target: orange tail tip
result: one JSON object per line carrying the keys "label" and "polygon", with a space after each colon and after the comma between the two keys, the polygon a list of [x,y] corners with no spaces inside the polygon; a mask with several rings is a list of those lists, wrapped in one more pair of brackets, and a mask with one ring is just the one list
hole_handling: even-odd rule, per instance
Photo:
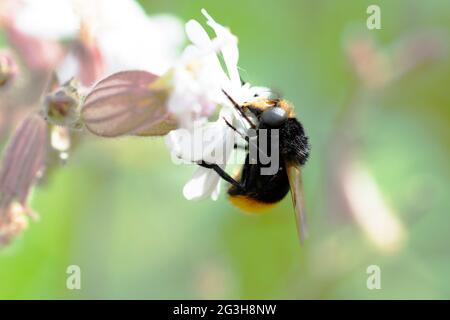
{"label": "orange tail tip", "polygon": [[261,202],[243,195],[240,195],[236,196],[229,196],[229,201],[235,206],[245,212],[248,213],[258,214],[273,207],[276,203],[269,203]]}

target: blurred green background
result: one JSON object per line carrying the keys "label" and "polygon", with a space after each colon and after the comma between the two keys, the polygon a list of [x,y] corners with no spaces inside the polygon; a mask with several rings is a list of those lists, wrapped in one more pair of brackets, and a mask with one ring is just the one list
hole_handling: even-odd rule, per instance
{"label": "blurred green background", "polygon": [[[0,252],[0,299],[216,299],[367,299],[450,298],[450,182],[450,129],[450,56],[447,51],[380,88],[368,89],[361,85],[346,52],[347,39],[361,31],[388,54],[398,41],[413,33],[431,30],[441,36],[446,46],[450,29],[450,2],[445,0],[423,1],[186,1],[140,1],[149,14],[164,13],[175,14],[185,21],[194,18],[203,23],[200,9],[204,6],[218,22],[229,27],[239,37],[240,63],[243,78],[254,84],[271,86],[295,103],[297,114],[311,136],[312,156],[304,171],[310,236],[302,247],[298,244],[290,197],[266,214],[256,216],[243,214],[229,204],[224,194],[216,201],[189,202],[183,198],[182,187],[196,168],[172,164],[162,138],[89,139],[72,155],[68,164],[33,194],[32,206],[41,216],[40,221],[32,224],[13,244]],[[345,156],[356,157],[373,176],[383,195],[405,229],[405,241],[398,249],[390,251],[381,250],[370,241],[352,217],[332,199],[341,192],[330,176],[338,169],[335,147],[350,143],[339,134],[349,128],[344,135],[357,139],[357,152],[345,149]],[[374,2],[381,7],[382,29],[370,31],[366,28],[366,8]],[[80,265],[82,273],[82,289],[70,291],[66,287],[66,267],[73,264]],[[368,265],[380,265],[382,289],[367,290]]]}

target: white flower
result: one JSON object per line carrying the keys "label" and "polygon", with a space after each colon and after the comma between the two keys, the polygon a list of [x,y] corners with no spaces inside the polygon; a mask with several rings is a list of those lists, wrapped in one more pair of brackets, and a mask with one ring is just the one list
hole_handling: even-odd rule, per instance
{"label": "white flower", "polygon": [[[203,161],[216,164],[224,170],[233,150],[235,139],[235,135],[233,131],[227,127],[224,119],[231,122],[233,117],[231,110],[227,108],[223,108],[220,113],[218,121],[213,122],[197,121],[191,129],[178,129],[170,132],[166,138],[166,143],[174,156],[191,163],[195,163]],[[210,195],[213,200],[217,200],[220,190],[220,177],[212,170],[207,168],[199,167],[196,171],[191,179],[183,189],[183,194],[188,200],[204,198]]]}
{"label": "white flower", "polygon": [[[20,31],[37,38],[54,40],[73,39],[78,39],[81,26],[87,29],[95,41],[104,60],[105,66],[105,76],[115,72],[133,69],[144,70],[160,75],[167,71],[174,63],[178,56],[178,48],[184,40],[182,24],[177,18],[169,15],[148,16],[136,1],[130,0],[25,0],[14,16],[15,25]],[[74,76],[80,67],[73,55],[69,55],[59,71],[60,79],[67,80]]]}
{"label": "white flower", "polygon": [[79,28],[79,18],[74,13],[72,7],[72,0],[23,0],[16,13],[14,19],[16,27],[21,31],[33,37],[49,40],[58,40],[64,38],[74,38]]}
{"label": "white flower", "polygon": [[[207,23],[214,30],[216,37],[211,39],[201,25],[195,20],[189,21],[186,25],[186,33],[192,44],[186,48],[179,63],[175,67],[173,73],[173,84],[174,90],[168,102],[169,111],[177,116],[182,128],[169,133],[166,142],[173,155],[191,163],[202,161],[218,165],[224,170],[230,157],[237,134],[226,124],[224,118],[242,132],[248,129],[248,124],[238,116],[237,111],[221,90],[226,91],[238,104],[251,100],[257,94],[264,94],[268,89],[252,87],[248,84],[242,85],[238,69],[238,55],[237,38],[226,28],[216,22],[203,8],[202,13],[207,19]],[[184,187],[183,194],[188,200],[204,198],[210,196],[213,200],[217,200],[220,189],[220,177],[216,172],[210,169],[199,167],[191,179]],[[222,106],[218,120],[214,122],[206,122],[206,118],[218,105]],[[226,69],[223,69],[218,56],[221,52]],[[216,137],[211,140],[204,137]]]}
{"label": "white flower", "polygon": [[86,24],[94,36],[101,51],[104,56],[108,73],[135,69],[148,71],[160,75],[167,71],[173,64],[178,57],[178,49],[184,39],[183,30],[181,22],[173,16],[168,15],[148,16],[136,1],[132,0],[72,0],[76,12],[80,18],[82,23]]}

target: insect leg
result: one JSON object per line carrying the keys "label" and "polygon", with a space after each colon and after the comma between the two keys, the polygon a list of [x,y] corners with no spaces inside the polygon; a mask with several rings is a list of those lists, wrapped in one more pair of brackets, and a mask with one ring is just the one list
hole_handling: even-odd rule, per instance
{"label": "insect leg", "polygon": [[233,105],[239,112],[242,116],[250,125],[254,130],[257,127],[245,113],[242,107],[236,102],[234,100],[226,91],[222,89],[222,91],[230,101]]}
{"label": "insect leg", "polygon": [[[249,146],[250,144],[257,149],[260,153],[261,154],[267,157],[267,156],[266,152],[265,152],[259,148],[257,144],[254,141],[250,140],[250,137],[243,134],[230,123],[228,122],[226,118],[223,118],[223,119],[227,125],[244,139],[249,145],[247,145],[245,146],[245,150],[248,151],[249,150]],[[234,149],[237,149],[235,143]]]}
{"label": "insect leg", "polygon": [[238,188],[242,189],[243,187],[242,185],[233,178],[227,173],[219,166],[217,164],[213,164],[207,163],[204,161],[197,162],[197,164],[202,167],[214,170],[218,175],[226,181],[235,186]]}
{"label": "insect leg", "polygon": [[233,147],[234,149],[238,149],[248,151],[249,149],[248,145],[244,146],[237,143],[235,143]]}
{"label": "insect leg", "polygon": [[248,142],[249,142],[249,137],[244,134],[237,129],[224,117],[223,118],[223,119],[227,125],[229,127],[239,135],[245,140]]}

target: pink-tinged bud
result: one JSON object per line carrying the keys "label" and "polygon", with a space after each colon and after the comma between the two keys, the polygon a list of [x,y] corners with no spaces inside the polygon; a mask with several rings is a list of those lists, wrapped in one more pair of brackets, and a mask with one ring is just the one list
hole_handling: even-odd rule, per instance
{"label": "pink-tinged bud", "polygon": [[[51,91],[44,96],[43,105],[45,118],[49,123],[60,126],[67,127],[73,129],[77,129],[81,127],[79,109],[81,97],[78,91],[79,85],[75,80],[71,80],[61,86],[51,84]],[[51,80],[57,83],[56,79]]]}
{"label": "pink-tinged bud", "polygon": [[75,42],[72,48],[73,53],[78,62],[79,68],[77,77],[83,85],[90,87],[92,85],[104,74],[105,68],[104,58],[96,41],[90,32],[89,28],[81,23],[79,40]]}
{"label": "pink-tinged bud", "polygon": [[346,49],[349,59],[358,77],[365,86],[371,89],[377,89],[382,87],[388,83],[393,77],[392,66],[388,56],[371,38],[359,37],[348,41]]}
{"label": "pink-tinged bud", "polygon": [[1,217],[2,216],[3,220],[0,219],[0,247],[8,245],[11,241],[14,238],[22,232],[28,226],[27,211],[21,204],[17,202],[12,202],[9,207],[5,208],[3,212],[0,212]]}
{"label": "pink-tinged bud", "polygon": [[8,54],[4,53],[0,53],[0,89],[2,88],[6,88],[10,86],[14,80],[17,74],[18,69],[16,64],[12,57]]}
{"label": "pink-tinged bud", "polygon": [[0,242],[7,242],[18,233],[26,226],[26,216],[33,216],[32,211],[27,208],[27,200],[31,190],[42,173],[47,155],[48,149],[48,128],[47,124],[43,118],[36,114],[31,114],[23,121],[13,135],[3,155],[0,171]]}
{"label": "pink-tinged bud", "polygon": [[104,73],[105,69],[103,57],[98,47],[94,43],[88,44],[81,43],[77,42],[73,46],[72,50],[74,55],[78,62],[79,68],[77,77],[83,85],[88,87],[94,84]]}
{"label": "pink-tinged bud", "polygon": [[54,70],[62,61],[65,53],[62,45],[54,41],[40,39],[27,35],[16,28],[13,23],[8,23],[5,27],[9,42],[14,50],[16,51],[27,67],[34,71],[47,71]]}
{"label": "pink-tinged bud", "polygon": [[166,104],[170,91],[170,86],[166,85],[165,79],[144,71],[124,71],[112,75],[99,82],[87,96],[81,111],[81,118],[87,129],[94,134],[105,137],[115,137],[125,135],[134,135],[147,136],[164,135],[176,127],[176,123],[167,111]]}

